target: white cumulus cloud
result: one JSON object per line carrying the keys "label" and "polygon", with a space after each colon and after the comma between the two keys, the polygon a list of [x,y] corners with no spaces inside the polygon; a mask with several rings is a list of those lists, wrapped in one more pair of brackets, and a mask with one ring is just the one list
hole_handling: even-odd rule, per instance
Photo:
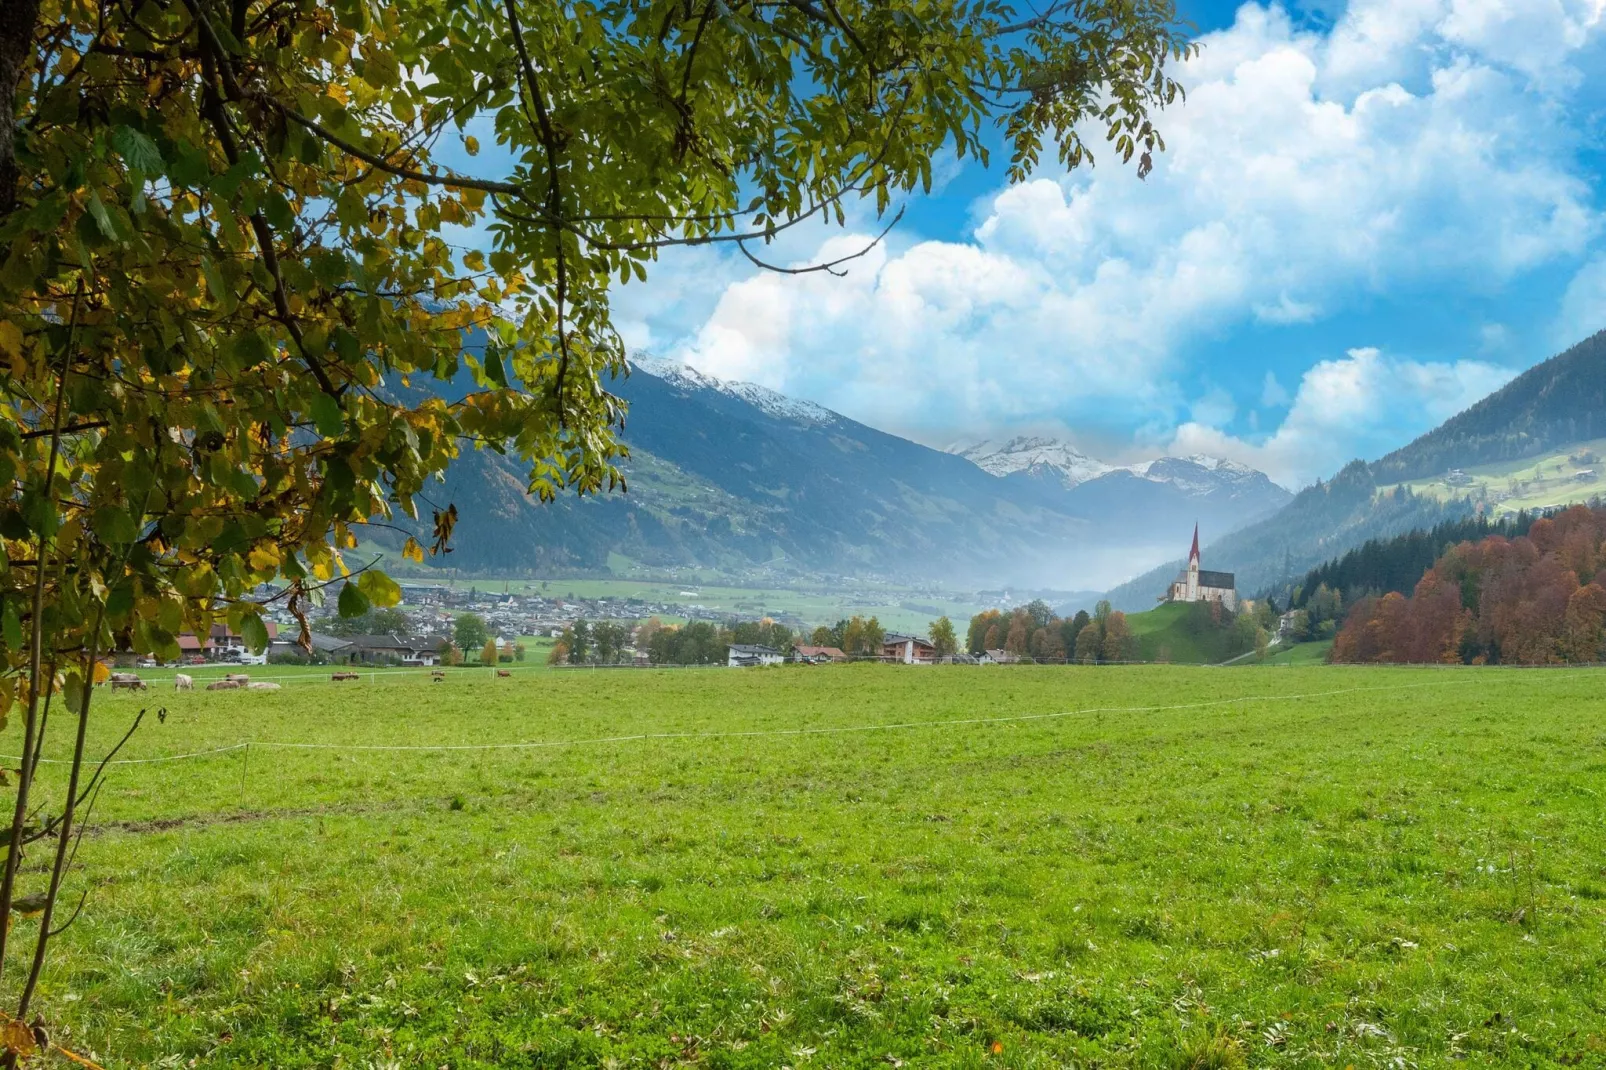
{"label": "white cumulus cloud", "polygon": [[[1092,174],[1045,175],[985,199],[964,241],[903,241],[853,264],[848,277],[754,275],[725,283],[711,312],[669,352],[713,374],[751,380],[826,404],[861,420],[937,442],[958,433],[1093,420],[1149,429],[1149,438],[1222,438],[1224,448],[1261,450],[1280,478],[1298,481],[1324,474],[1331,458],[1401,441],[1402,424],[1317,419],[1347,406],[1342,378],[1416,392],[1415,416],[1463,403],[1502,375],[1485,363],[1419,364],[1373,354],[1278,370],[1303,379],[1285,423],[1259,444],[1241,443],[1189,413],[1201,400],[1182,387],[1192,346],[1243,323],[1270,329],[1317,322],[1348,299],[1421,283],[1492,289],[1538,266],[1586,257],[1602,223],[1579,168],[1565,100],[1587,72],[1573,62],[1600,42],[1601,0],[1353,0],[1330,34],[1299,30],[1279,8],[1245,4],[1232,27],[1205,37],[1201,54],[1181,74],[1190,96],[1161,118],[1169,148],[1145,184],[1110,160]],[[849,233],[806,252],[810,259],[841,255],[867,240]],[[1212,413],[1253,410],[1254,393],[1231,402],[1212,395],[1202,407]],[[1589,280],[1579,277],[1580,308],[1592,301]],[[1268,399],[1281,392],[1274,375],[1258,392]]]}
{"label": "white cumulus cloud", "polygon": [[1257,443],[1236,437],[1207,422],[1190,421],[1178,427],[1167,451],[1177,455],[1203,453],[1230,458],[1258,468],[1286,487],[1296,488],[1329,475],[1354,458],[1371,459],[1444,421],[1511,380],[1512,370],[1482,362],[1428,363],[1390,359],[1374,348],[1358,348],[1341,358],[1319,362],[1305,373],[1287,415],[1276,431]]}

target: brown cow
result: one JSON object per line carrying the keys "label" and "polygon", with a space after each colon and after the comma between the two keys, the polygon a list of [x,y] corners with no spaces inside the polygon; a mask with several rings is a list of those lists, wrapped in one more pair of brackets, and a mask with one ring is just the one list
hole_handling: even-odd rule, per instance
{"label": "brown cow", "polygon": [[356,680],[360,678],[358,673],[354,672],[340,671],[331,674],[331,680],[335,681]]}
{"label": "brown cow", "polygon": [[508,678],[512,676],[511,670],[499,669],[495,672],[498,678]]}
{"label": "brown cow", "polygon": [[237,681],[224,679],[211,682],[206,687],[206,691],[217,691],[239,689],[243,686]]}
{"label": "brown cow", "polygon": [[250,684],[250,678],[248,674],[238,673],[226,673],[223,679],[236,682],[244,686]]}
{"label": "brown cow", "polygon": [[147,684],[136,676],[119,674],[112,677],[110,681],[110,686],[113,691],[120,689],[147,691]]}

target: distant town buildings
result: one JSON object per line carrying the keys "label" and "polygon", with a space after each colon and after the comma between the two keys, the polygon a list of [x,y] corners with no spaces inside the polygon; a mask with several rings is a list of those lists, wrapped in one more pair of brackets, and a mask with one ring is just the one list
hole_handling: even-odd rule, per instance
{"label": "distant town buildings", "polygon": [[1168,602],[1216,602],[1229,611],[1236,611],[1238,604],[1234,573],[1202,570],[1200,553],[1198,529],[1196,525],[1186,569],[1177,576],[1161,600]]}

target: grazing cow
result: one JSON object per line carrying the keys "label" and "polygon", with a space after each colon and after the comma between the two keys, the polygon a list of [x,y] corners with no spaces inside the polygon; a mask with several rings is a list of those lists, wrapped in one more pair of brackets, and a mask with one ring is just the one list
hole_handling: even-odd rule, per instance
{"label": "grazing cow", "polygon": [[246,684],[246,689],[252,691],[276,691],[280,689],[281,685],[275,682],[258,681]]}
{"label": "grazing cow", "polygon": [[342,671],[331,674],[331,681],[359,680],[359,674],[355,672],[350,672]]}
{"label": "grazing cow", "polygon": [[432,679],[443,679],[446,675],[445,670],[436,669],[432,669],[430,674]]}
{"label": "grazing cow", "polygon": [[175,690],[192,690],[194,681],[190,675],[179,673],[174,676]]}
{"label": "grazing cow", "polygon": [[206,687],[206,691],[216,691],[240,689],[242,685],[236,681],[224,679],[211,682]]}
{"label": "grazing cow", "polygon": [[512,676],[511,670],[499,669],[495,672],[498,678],[508,678]]}

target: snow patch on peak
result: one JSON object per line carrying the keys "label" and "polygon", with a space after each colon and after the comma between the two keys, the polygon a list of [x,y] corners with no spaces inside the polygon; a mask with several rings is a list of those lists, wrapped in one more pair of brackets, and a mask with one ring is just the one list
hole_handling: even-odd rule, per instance
{"label": "snow patch on peak", "polygon": [[758,384],[723,380],[700,371],[685,363],[658,358],[642,357],[631,360],[632,369],[651,375],[672,385],[687,389],[715,391],[750,404],[772,417],[799,423],[832,424],[842,420],[838,414],[815,403],[791,398]]}
{"label": "snow patch on peak", "polygon": [[1005,442],[988,440],[971,444],[955,444],[949,451],[967,459],[990,474],[1000,477],[1023,471],[1046,468],[1056,472],[1067,489],[1108,473],[1113,467],[1086,455],[1064,441],[1042,436],[1018,436]]}
{"label": "snow patch on peak", "polygon": [[1117,466],[1090,457],[1063,440],[1048,437],[1023,435],[1004,441],[962,442],[949,447],[948,451],[965,458],[992,475],[1001,477],[1020,472],[1039,472],[1046,469],[1058,474],[1066,490],[1116,472],[1174,487],[1189,495],[1202,496],[1225,487],[1237,487],[1267,479],[1261,472],[1237,462],[1201,454],[1184,457],[1165,456],[1133,464]]}

